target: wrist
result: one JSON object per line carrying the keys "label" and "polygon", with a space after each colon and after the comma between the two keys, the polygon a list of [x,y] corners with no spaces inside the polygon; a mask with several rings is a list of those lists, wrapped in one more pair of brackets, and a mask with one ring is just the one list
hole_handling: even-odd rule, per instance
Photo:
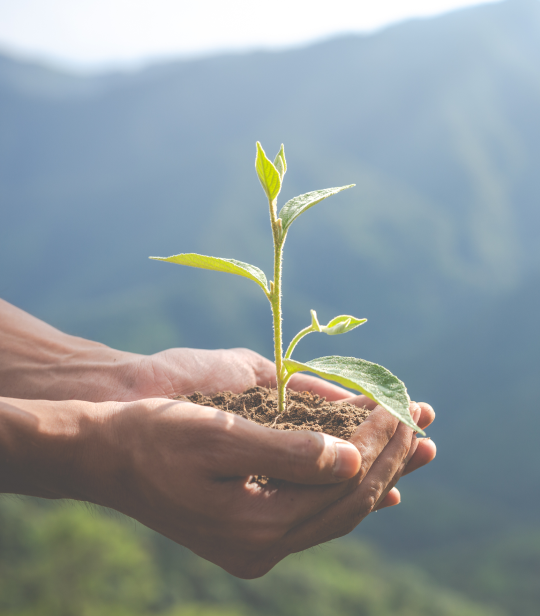
{"label": "wrist", "polygon": [[20,494],[54,499],[61,498],[87,500],[86,471],[90,442],[89,436],[94,434],[96,428],[110,411],[111,404],[95,404],[79,401],[57,402],[0,398],[0,454],[2,461],[0,468],[0,492]]}
{"label": "wrist", "polygon": [[134,386],[136,369],[139,359],[139,355],[116,350],[102,344],[68,335],[63,333],[53,340],[44,340],[37,344],[28,343],[23,350],[8,366],[4,365],[1,374],[1,395],[16,398],[50,400],[80,400],[94,402],[127,399]]}
{"label": "wrist", "polygon": [[111,348],[103,344],[75,337],[69,336],[54,361],[37,367],[41,384],[40,390],[45,393],[42,397],[48,400],[78,400],[92,402],[101,402],[132,399],[136,383],[136,377],[141,356]]}
{"label": "wrist", "polygon": [[0,396],[13,398],[51,400],[80,400],[97,401],[128,399],[134,383],[140,356],[116,350],[99,343],[66,334],[0,299]]}

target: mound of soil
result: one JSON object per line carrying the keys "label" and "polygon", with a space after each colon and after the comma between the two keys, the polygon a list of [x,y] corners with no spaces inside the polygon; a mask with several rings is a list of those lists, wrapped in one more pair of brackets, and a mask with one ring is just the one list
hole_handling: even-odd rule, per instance
{"label": "mound of soil", "polygon": [[282,430],[307,430],[325,433],[346,440],[350,438],[356,429],[369,415],[371,411],[346,402],[330,402],[314,393],[287,390],[287,410],[279,415],[277,411],[277,390],[260,387],[253,387],[240,394],[234,394],[230,392],[221,392],[213,396],[205,396],[198,392],[188,396],[181,396],[177,399],[188,400],[193,403],[215,408],[238,415],[267,427]]}

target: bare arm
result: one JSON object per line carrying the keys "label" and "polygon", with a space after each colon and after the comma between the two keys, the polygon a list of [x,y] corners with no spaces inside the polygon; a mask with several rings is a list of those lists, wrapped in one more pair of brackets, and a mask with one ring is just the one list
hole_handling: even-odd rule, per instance
{"label": "bare arm", "polygon": [[133,386],[133,366],[136,361],[136,355],[115,350],[99,343],[66,334],[8,303],[0,298],[0,395],[5,397],[35,399],[60,400],[74,399],[98,401],[126,397]]}

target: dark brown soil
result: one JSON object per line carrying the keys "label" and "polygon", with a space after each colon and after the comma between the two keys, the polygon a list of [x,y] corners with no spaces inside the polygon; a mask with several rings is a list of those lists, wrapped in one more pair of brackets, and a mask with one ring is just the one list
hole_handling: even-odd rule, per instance
{"label": "dark brown soil", "polygon": [[276,390],[259,387],[253,387],[240,394],[234,394],[230,392],[221,392],[213,396],[205,396],[198,392],[186,397],[180,396],[179,398],[201,405],[212,407],[236,414],[267,427],[282,430],[307,430],[325,433],[346,440],[350,438],[355,430],[369,415],[370,411],[345,402],[329,402],[317,395],[309,392],[298,392],[287,390],[287,411],[279,416],[277,412],[277,401]]}

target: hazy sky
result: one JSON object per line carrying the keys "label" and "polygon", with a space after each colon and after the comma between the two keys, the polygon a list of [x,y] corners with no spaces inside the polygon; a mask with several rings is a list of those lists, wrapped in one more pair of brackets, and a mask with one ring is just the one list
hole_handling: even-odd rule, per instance
{"label": "hazy sky", "polygon": [[0,48],[33,57],[44,57],[56,62],[87,70],[126,63],[134,65],[156,58],[181,55],[194,55],[231,49],[274,48],[300,44],[345,32],[372,30],[409,17],[434,15],[457,8],[490,2],[494,0],[211,0],[0,0]]}

